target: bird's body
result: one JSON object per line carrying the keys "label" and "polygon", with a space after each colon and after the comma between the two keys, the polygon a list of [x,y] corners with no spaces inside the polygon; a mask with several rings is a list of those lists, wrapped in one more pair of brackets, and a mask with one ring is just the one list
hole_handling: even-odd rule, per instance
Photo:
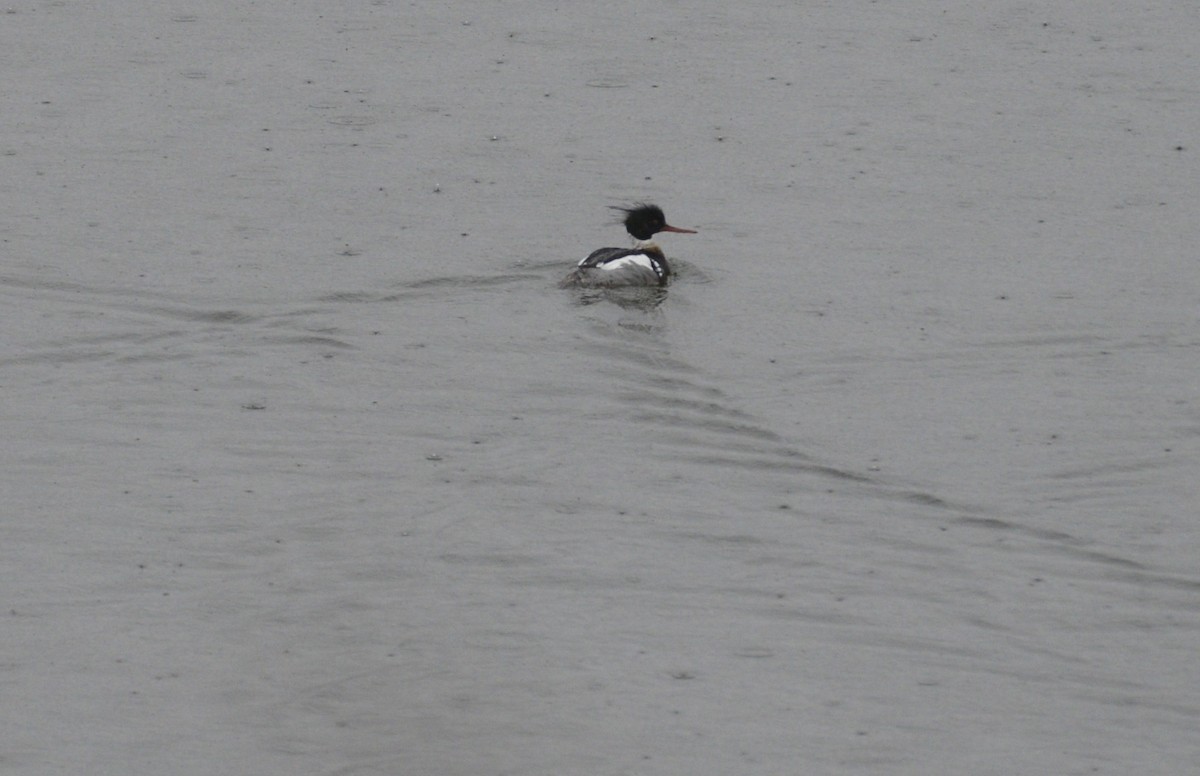
{"label": "bird's body", "polygon": [[626,214],[622,222],[635,241],[634,248],[603,248],[595,250],[582,260],[562,282],[562,286],[605,287],[644,286],[666,286],[672,273],[670,266],[662,250],[651,239],[654,234],[661,232],[696,233],[692,230],[669,226],[661,209],[651,204],[640,204],[630,208],[615,208]]}

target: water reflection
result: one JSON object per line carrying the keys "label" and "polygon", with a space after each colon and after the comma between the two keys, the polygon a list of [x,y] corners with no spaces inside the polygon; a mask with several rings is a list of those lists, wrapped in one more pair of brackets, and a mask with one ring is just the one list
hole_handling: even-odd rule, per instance
{"label": "water reflection", "polygon": [[587,306],[603,302],[607,302],[629,310],[649,311],[659,307],[667,297],[668,289],[660,287],[620,287],[616,288],[582,288],[572,289],[577,305]]}

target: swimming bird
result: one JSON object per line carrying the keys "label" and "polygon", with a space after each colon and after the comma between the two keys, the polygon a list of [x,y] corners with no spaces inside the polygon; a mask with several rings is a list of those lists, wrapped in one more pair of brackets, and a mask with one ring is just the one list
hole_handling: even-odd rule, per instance
{"label": "swimming bird", "polygon": [[610,247],[597,249],[580,261],[576,267],[559,285],[566,287],[666,286],[672,273],[670,266],[662,250],[651,239],[655,233],[668,232],[695,234],[695,230],[675,227],[667,224],[663,212],[658,206],[647,203],[639,203],[631,207],[613,207],[624,214],[623,224],[635,242],[635,247],[627,249]]}

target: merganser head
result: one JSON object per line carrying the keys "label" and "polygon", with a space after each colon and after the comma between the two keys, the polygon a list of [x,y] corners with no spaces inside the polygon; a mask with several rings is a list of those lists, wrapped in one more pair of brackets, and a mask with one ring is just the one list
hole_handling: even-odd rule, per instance
{"label": "merganser head", "polygon": [[640,242],[650,240],[653,235],[660,232],[669,232],[695,234],[695,230],[680,228],[667,225],[663,211],[653,204],[639,203],[630,208],[615,206],[611,208],[624,213],[623,223],[629,234]]}

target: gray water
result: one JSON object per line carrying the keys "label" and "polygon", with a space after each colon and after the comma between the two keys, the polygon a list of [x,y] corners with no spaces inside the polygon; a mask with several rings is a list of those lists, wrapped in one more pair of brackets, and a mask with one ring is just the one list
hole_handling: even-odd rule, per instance
{"label": "gray water", "polygon": [[[4,269],[0,270],[5,627],[0,630],[1,764],[7,773],[674,774],[1189,773],[1200,756],[1200,590],[1196,463],[1200,434],[1195,55],[1196,12],[1165,2],[1133,14],[1114,1],[1036,12],[1023,4],[897,9],[870,4],[610,4],[578,10],[542,3],[426,8],[378,3],[84,7],[56,2],[15,5],[0,21],[9,106],[1,118]],[[680,276],[665,293],[596,294],[557,289],[570,264],[597,246],[625,244],[605,205],[652,199],[693,236],[663,236]]]}

